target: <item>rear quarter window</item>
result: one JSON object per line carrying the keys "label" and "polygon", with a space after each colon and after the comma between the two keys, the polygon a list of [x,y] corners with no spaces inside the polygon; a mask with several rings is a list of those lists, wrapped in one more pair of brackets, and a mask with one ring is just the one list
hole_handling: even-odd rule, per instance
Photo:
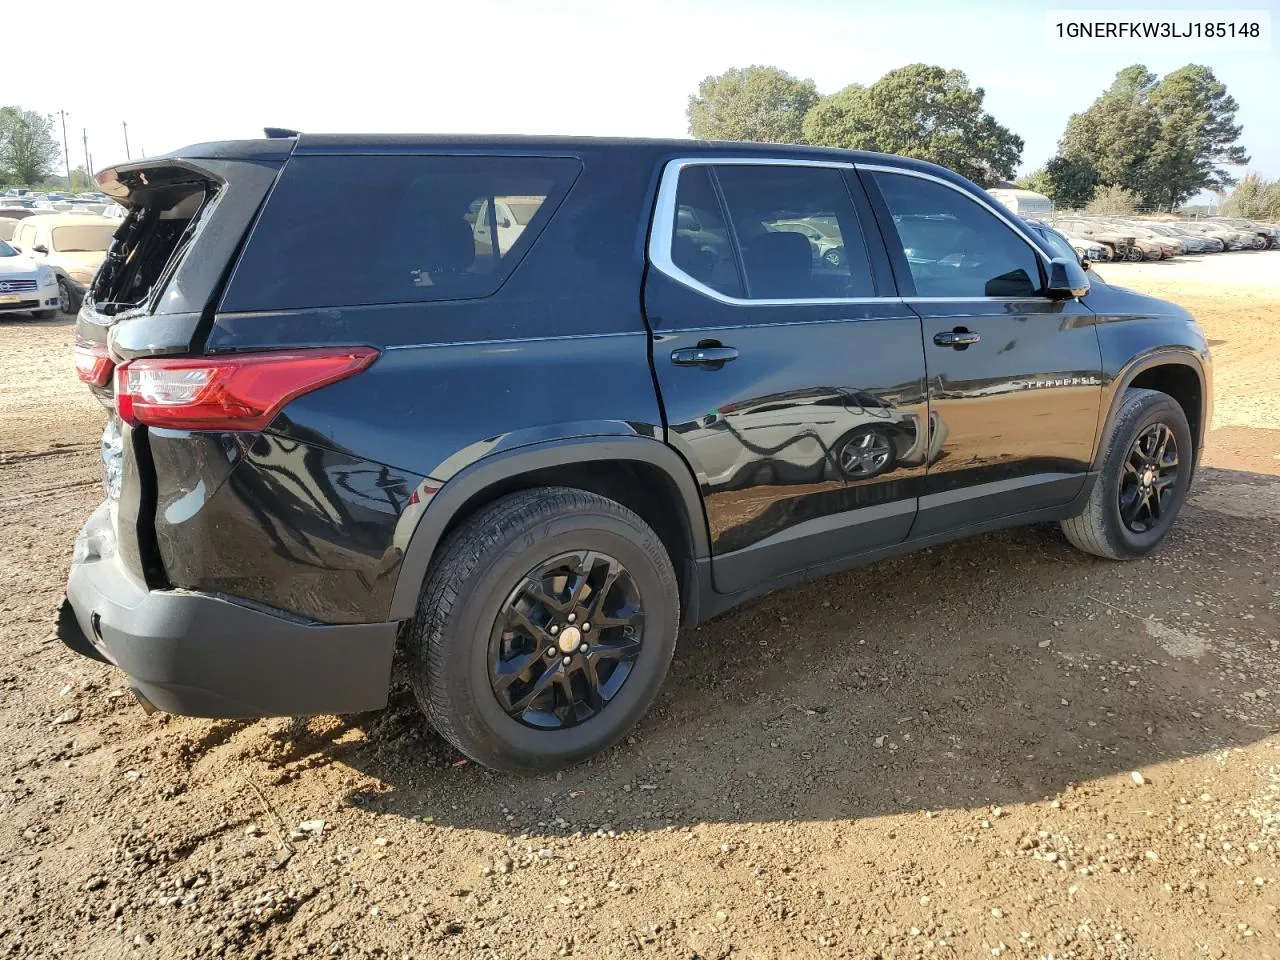
{"label": "rear quarter window", "polygon": [[253,231],[232,277],[222,307],[225,312],[351,306],[481,298],[493,294],[510,275],[546,225],[581,170],[578,159],[558,157],[460,156],[301,156],[289,160]]}

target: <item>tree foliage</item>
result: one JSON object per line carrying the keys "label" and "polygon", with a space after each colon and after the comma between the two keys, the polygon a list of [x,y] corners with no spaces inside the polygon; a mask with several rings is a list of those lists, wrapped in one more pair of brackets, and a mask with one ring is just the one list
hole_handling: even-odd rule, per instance
{"label": "tree foliage", "polygon": [[1018,182],[1027,189],[1033,190],[1051,198],[1059,208],[1080,209],[1087,205],[1092,199],[1098,184],[1098,173],[1089,161],[1057,155],[1041,168]]}
{"label": "tree foliage", "polygon": [[1249,172],[1239,182],[1233,191],[1223,202],[1220,209],[1221,215],[1248,219],[1268,221],[1280,220],[1280,180],[1267,180],[1256,172]]}
{"label": "tree foliage", "polygon": [[53,133],[53,123],[49,118],[35,112],[12,106],[0,107],[0,178],[20,184],[36,184],[51,174],[60,158],[60,151]]}
{"label": "tree foliage", "polygon": [[1249,155],[1237,142],[1242,128],[1234,123],[1238,105],[1208,67],[1190,64],[1160,79],[1140,64],[1119,71],[1112,85],[1086,110],[1071,117],[1058,149],[1061,156],[1094,167],[1100,184],[1121,187],[1135,193],[1144,204],[1176,206],[1203,189],[1220,189],[1236,182],[1223,166],[1247,163]]}
{"label": "tree foliage", "polygon": [[1104,186],[1097,189],[1092,198],[1085,208],[1085,212],[1095,215],[1126,215],[1134,213],[1139,205],[1139,198],[1135,193],[1120,186]]}
{"label": "tree foliage", "polygon": [[918,158],[946,166],[983,185],[1013,176],[1025,142],[983,110],[984,90],[971,87],[964,72],[922,64],[914,64],[890,71],[869,87],[851,86],[819,102],[806,116],[803,130],[806,141],[813,144],[876,151]]}
{"label": "tree foliage", "polygon": [[802,125],[806,114],[820,97],[812,80],[801,80],[775,67],[767,66],[750,66],[745,68],[733,68],[717,76],[708,76],[699,85],[697,93],[689,98],[687,112],[690,132],[700,139],[737,140],[782,143],[803,143]]}

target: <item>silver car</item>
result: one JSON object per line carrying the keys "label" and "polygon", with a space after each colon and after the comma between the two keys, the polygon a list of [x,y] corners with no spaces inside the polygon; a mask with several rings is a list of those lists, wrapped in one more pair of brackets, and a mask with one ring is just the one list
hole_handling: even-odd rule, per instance
{"label": "silver car", "polygon": [[30,313],[37,319],[53,319],[60,309],[60,296],[57,274],[53,269],[21,254],[6,242],[0,240],[0,316],[19,313]]}

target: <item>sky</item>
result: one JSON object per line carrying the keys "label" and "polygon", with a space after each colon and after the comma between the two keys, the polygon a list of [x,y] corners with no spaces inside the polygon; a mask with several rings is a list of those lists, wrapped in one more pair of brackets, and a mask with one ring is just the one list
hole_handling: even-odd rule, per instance
{"label": "sky", "polygon": [[[132,155],[164,153],[191,142],[259,136],[267,124],[315,132],[418,132],[527,133],[687,137],[685,106],[702,78],[735,66],[770,64],[815,81],[821,93],[872,81],[893,68],[918,61],[962,70],[986,92],[986,110],[1026,141],[1021,172],[1031,171],[1052,155],[1070,114],[1084,109],[1107,87],[1118,70],[1138,61],[1161,75],[1192,61],[1209,65],[1237,100],[1252,169],[1280,178],[1280,41],[1268,52],[1180,51],[1158,42],[1144,50],[1107,51],[1092,45],[1054,46],[1047,41],[1047,12],[1072,4],[855,0],[591,0],[369,0],[362,4],[224,0],[212,7],[178,0],[138,0],[120,5],[64,0],[57,14],[69,37],[99,36],[101,44],[11,44],[0,80],[0,102],[52,114],[65,109],[72,166],[83,165],[85,133],[95,169],[125,159],[124,121]],[[1212,0],[1112,3],[1110,10],[1214,8]],[[1215,6],[1269,11],[1280,30],[1280,0],[1232,0]]]}

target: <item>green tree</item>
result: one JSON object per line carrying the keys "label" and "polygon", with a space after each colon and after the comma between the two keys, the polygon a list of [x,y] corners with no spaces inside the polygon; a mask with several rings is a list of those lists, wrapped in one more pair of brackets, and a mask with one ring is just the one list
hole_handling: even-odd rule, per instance
{"label": "green tree", "polygon": [[1085,111],[1070,117],[1058,150],[1061,156],[1093,166],[1101,185],[1122,187],[1136,193],[1144,204],[1174,207],[1202,189],[1220,189],[1236,182],[1221,165],[1247,163],[1248,155],[1237,142],[1242,129],[1234,123],[1238,105],[1208,68],[1191,64],[1160,79],[1139,64],[1120,71],[1111,86]]}
{"label": "green tree", "polygon": [[19,184],[36,184],[52,173],[61,154],[53,132],[52,120],[40,114],[17,107],[9,106],[0,108],[0,173],[6,179]]}
{"label": "green tree", "polygon": [[1238,142],[1243,128],[1234,122],[1239,105],[1208,67],[1191,64],[1165,76],[1151,92],[1150,103],[1160,125],[1160,137],[1151,155],[1158,187],[1147,200],[1172,206],[1182,202],[1203,189],[1222,190],[1238,182],[1223,166],[1245,164],[1250,160],[1247,151]]}
{"label": "green tree", "polygon": [[1139,197],[1133,192],[1118,186],[1106,186],[1097,188],[1092,198],[1085,208],[1085,212],[1094,215],[1125,215],[1134,213],[1139,205]]}
{"label": "green tree", "polygon": [[1085,160],[1058,155],[1051,159],[1048,163],[1019,182],[1026,188],[1043,194],[1053,199],[1058,207],[1070,209],[1081,209],[1090,202],[1098,185],[1098,175],[1092,164]]}
{"label": "green tree", "polygon": [[971,88],[964,72],[922,64],[914,64],[891,71],[867,88],[851,86],[821,101],[806,117],[804,131],[807,142],[822,145],[882,152],[917,158],[946,166],[981,184],[1011,178],[1020,159],[1024,142],[982,109],[985,95],[982,88]]}
{"label": "green tree", "polygon": [[1221,205],[1220,212],[1225,216],[1267,221],[1280,219],[1280,180],[1267,180],[1256,172],[1250,172],[1241,179],[1236,187]]}
{"label": "green tree", "polygon": [[699,85],[697,93],[690,97],[686,110],[691,134],[701,139],[794,143],[803,143],[802,126],[805,115],[820,97],[812,80],[801,80],[775,67],[767,66],[750,66],[745,68],[733,68],[717,76],[708,76]]}
{"label": "green tree", "polygon": [[861,84],[851,84],[836,93],[822,97],[808,111],[803,122],[804,141],[811,144],[827,146],[846,146],[859,142],[862,132],[863,105],[867,88]]}

